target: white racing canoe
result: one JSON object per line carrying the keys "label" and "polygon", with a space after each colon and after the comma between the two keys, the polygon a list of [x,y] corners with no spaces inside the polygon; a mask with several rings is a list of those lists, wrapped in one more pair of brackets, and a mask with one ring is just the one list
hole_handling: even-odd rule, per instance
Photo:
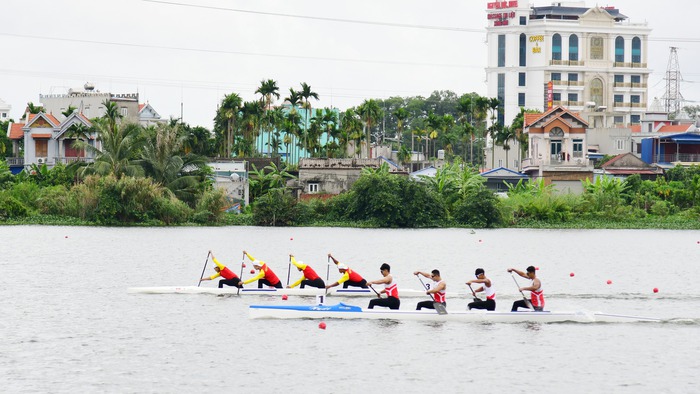
{"label": "white racing canoe", "polygon": [[[345,289],[336,287],[327,290],[310,287],[286,289],[266,288],[261,289],[255,288],[242,288],[239,293],[237,288],[233,287],[226,287],[222,288],[210,287],[184,286],[164,286],[162,287],[132,287],[127,289],[127,292],[133,294],[203,294],[226,295],[273,295],[280,296],[284,295],[291,296],[314,296],[321,295],[351,297],[376,297],[376,295],[371,289],[353,288],[349,288]],[[427,297],[424,291],[405,289],[399,289],[400,297]],[[452,294],[448,293],[447,297],[463,297],[467,294]]]}
{"label": "white racing canoe", "polygon": [[602,322],[609,323],[634,322],[660,322],[661,319],[583,311],[563,312],[504,312],[477,310],[467,311],[450,311],[446,314],[440,316],[435,310],[389,310],[381,308],[375,309],[365,309],[355,306],[340,303],[335,305],[253,305],[249,307],[249,318],[254,319],[322,319],[326,318],[353,319],[430,321],[449,321],[499,323],[522,323],[526,322],[543,323],[571,322],[588,323]]}

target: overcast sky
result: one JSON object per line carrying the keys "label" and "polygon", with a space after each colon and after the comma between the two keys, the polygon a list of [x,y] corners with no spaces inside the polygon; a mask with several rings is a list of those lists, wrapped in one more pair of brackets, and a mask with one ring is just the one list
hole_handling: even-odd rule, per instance
{"label": "overcast sky", "polygon": [[[0,98],[12,106],[11,116],[18,120],[27,102],[40,103],[39,94],[65,93],[69,88],[81,88],[87,80],[106,93],[140,93],[141,102],[149,102],[164,118],[180,116],[180,104],[184,102],[184,122],[211,128],[217,104],[225,94],[234,92],[251,101],[261,79],[276,79],[284,99],[290,87],[298,89],[301,82],[307,82],[320,97],[315,107],[333,106],[342,109],[357,105],[365,99],[398,96],[428,96],[433,90],[451,90],[460,94],[474,91],[485,96],[486,35],[486,0],[167,0],[2,0],[0,11]],[[664,3],[634,0],[611,0],[607,2],[586,1],[586,6],[616,6],[634,22],[648,22],[652,29],[649,62],[653,72],[650,81],[650,97],[662,97],[665,89],[664,74],[667,66],[670,46],[677,46],[684,82],[680,89],[686,100],[700,101],[700,42],[696,26],[700,5],[692,0],[671,0]],[[530,1],[530,5],[550,5],[551,1]]]}

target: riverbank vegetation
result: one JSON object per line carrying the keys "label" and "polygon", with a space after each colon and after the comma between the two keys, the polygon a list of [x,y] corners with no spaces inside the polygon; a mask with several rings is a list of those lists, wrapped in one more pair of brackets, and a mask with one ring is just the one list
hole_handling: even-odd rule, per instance
{"label": "riverbank vegetation", "polygon": [[[327,226],[407,228],[463,227],[476,228],[521,227],[551,228],[700,228],[700,171],[697,167],[672,169],[656,180],[642,180],[637,174],[624,180],[601,178],[585,183],[583,195],[563,194],[540,182],[524,182],[510,188],[506,196],[495,194],[486,188],[478,169],[483,167],[486,136],[508,151],[511,142],[518,139],[525,150],[527,140],[521,132],[524,110],[506,127],[495,121],[499,102],[473,93],[458,96],[452,92],[435,92],[429,98],[417,97],[366,100],[360,105],[340,113],[329,108],[312,110],[312,100],[319,98],[305,82],[298,91],[291,88],[285,106],[273,107],[274,98],[281,98],[275,80],[261,81],[259,101],[244,102],[236,92],[225,96],[217,110],[212,131],[174,121],[146,127],[124,121],[114,103],[105,102],[106,112],[102,118],[91,120],[93,128],[71,130],[75,148],[88,152],[95,162],[77,162],[51,167],[33,164],[18,175],[12,175],[6,163],[0,159],[0,224],[122,225],[212,225]],[[390,144],[403,165],[411,162],[411,150],[433,158],[443,149],[447,164],[433,176],[416,179],[389,173],[388,168],[366,169],[349,191],[326,199],[296,200],[287,182],[295,178],[296,167],[285,162],[252,169],[249,180],[251,202],[239,215],[223,212],[230,204],[224,191],[213,189],[212,172],[205,157],[262,157],[267,150],[273,158],[326,157],[361,157],[372,143]],[[0,139],[0,153],[7,153],[13,148],[7,137]],[[99,149],[88,141],[91,132],[100,140]],[[0,121],[0,129],[7,130],[7,123]]]}

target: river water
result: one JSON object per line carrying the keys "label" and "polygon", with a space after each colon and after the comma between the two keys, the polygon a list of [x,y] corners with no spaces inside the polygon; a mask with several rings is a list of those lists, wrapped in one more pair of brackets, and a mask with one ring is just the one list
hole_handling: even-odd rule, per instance
{"label": "river water", "polygon": [[[306,393],[402,392],[583,393],[700,393],[700,295],[698,267],[700,232],[647,230],[486,230],[450,229],[428,230],[375,230],[328,228],[114,228],[7,226],[0,228],[0,391],[12,393],[182,393],[283,392]],[[328,251],[371,280],[380,278],[379,264],[389,262],[401,288],[419,289],[412,271],[440,268],[449,290],[466,291],[465,281],[472,278],[475,267],[483,267],[496,285],[498,310],[508,310],[519,294],[506,268],[537,265],[550,310],[590,310],[670,319],[662,323],[600,324],[486,324],[327,320],[327,330],[318,329],[318,320],[248,320],[247,308],[251,303],[311,303],[309,298],[262,296],[167,295],[127,294],[127,287],[196,285],[209,249],[237,271],[243,248],[269,264],[286,283],[288,254],[293,253],[325,276]],[[448,299],[448,309],[464,309],[469,299]],[[412,308],[419,299],[403,298],[401,308]],[[366,306],[367,300],[354,298],[342,301]]]}

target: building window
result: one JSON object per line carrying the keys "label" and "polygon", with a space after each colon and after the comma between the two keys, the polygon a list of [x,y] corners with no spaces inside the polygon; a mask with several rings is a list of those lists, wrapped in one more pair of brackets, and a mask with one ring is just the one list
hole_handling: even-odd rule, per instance
{"label": "building window", "polygon": [[308,192],[311,193],[318,193],[319,189],[319,184],[317,183],[309,183],[308,186]]}
{"label": "building window", "polygon": [[583,140],[581,139],[574,139],[573,142],[573,157],[575,158],[579,158],[583,157]]}
{"label": "building window", "polygon": [[614,116],[613,120],[615,125],[622,125],[624,122],[624,117],[622,116]]}
{"label": "building window", "polygon": [[624,40],[625,39],[620,36],[618,36],[615,40],[615,62],[619,63],[623,63],[624,61],[625,50],[624,49]]}
{"label": "building window", "polygon": [[503,167],[503,159],[499,159],[498,162],[498,167]]}
{"label": "building window", "polygon": [[124,117],[128,116],[128,108],[124,107],[121,107],[121,115]]}
{"label": "building window", "polygon": [[568,80],[571,82],[577,82],[578,80],[578,74],[576,73],[569,73],[568,76]]}
{"label": "building window", "polygon": [[631,95],[630,99],[631,103],[635,104],[639,104],[641,102],[640,99],[641,96],[639,95]]}
{"label": "building window", "polygon": [[641,76],[639,75],[632,75],[631,78],[631,83],[634,84],[641,84]]}
{"label": "building window", "polygon": [[527,44],[527,41],[525,33],[520,35],[519,44],[519,66],[524,67],[526,66]]}
{"label": "building window", "polygon": [[591,44],[590,45],[590,58],[593,60],[604,60],[604,39],[601,37],[592,37],[590,40]]}
{"label": "building window", "polygon": [[527,17],[524,16],[520,16],[519,20],[519,24],[522,26],[525,26],[527,23]]}
{"label": "building window", "polygon": [[521,72],[518,77],[519,85],[517,86],[526,86],[526,73],[522,72]]}
{"label": "building window", "polygon": [[614,102],[617,103],[622,103],[624,100],[624,96],[622,95],[614,95]]}
{"label": "building window", "polygon": [[578,42],[578,36],[574,34],[569,37],[569,60],[572,61],[578,61],[579,59]]}
{"label": "building window", "polygon": [[636,63],[637,64],[641,63],[641,41],[639,37],[634,37],[632,40],[632,63]]}
{"label": "building window", "polygon": [[624,140],[622,139],[617,139],[616,142],[616,147],[618,151],[623,151],[624,149]]}
{"label": "building window", "polygon": [[578,102],[578,94],[576,93],[569,93],[568,96],[569,105],[577,105],[572,103],[574,103]]}
{"label": "building window", "polygon": [[518,106],[520,107],[524,107],[525,105],[525,93],[518,93]]}
{"label": "building window", "polygon": [[554,81],[561,81],[561,73],[552,73],[551,76],[551,80]]}
{"label": "building window", "polygon": [[557,33],[553,35],[552,40],[552,60],[561,60],[562,58],[562,42],[561,35]]}
{"label": "building window", "polygon": [[7,117],[7,113],[3,112],[2,114],[2,118],[6,118]]}
{"label": "building window", "polygon": [[614,78],[615,86],[622,86],[621,84],[625,83],[624,82],[624,75],[614,75]]}
{"label": "building window", "polygon": [[500,103],[498,109],[497,120],[501,125],[505,125],[505,116],[503,108],[503,104],[505,101],[505,74],[502,73],[498,75],[497,94],[497,98]]}
{"label": "building window", "polygon": [[505,67],[506,47],[506,36],[504,35],[499,35],[498,38],[498,67]]}
{"label": "building window", "polygon": [[561,100],[561,93],[553,93],[553,101],[556,102],[560,102]]}
{"label": "building window", "polygon": [[637,125],[635,124],[640,124],[641,119],[640,116],[641,115],[631,115],[631,123]]}
{"label": "building window", "polygon": [[47,157],[48,155],[48,140],[42,139],[40,140],[35,140],[35,156],[38,157]]}
{"label": "building window", "polygon": [[590,87],[590,93],[591,101],[595,102],[596,106],[600,106],[603,105],[604,90],[602,80],[598,78],[594,78],[596,79],[591,80]]}

